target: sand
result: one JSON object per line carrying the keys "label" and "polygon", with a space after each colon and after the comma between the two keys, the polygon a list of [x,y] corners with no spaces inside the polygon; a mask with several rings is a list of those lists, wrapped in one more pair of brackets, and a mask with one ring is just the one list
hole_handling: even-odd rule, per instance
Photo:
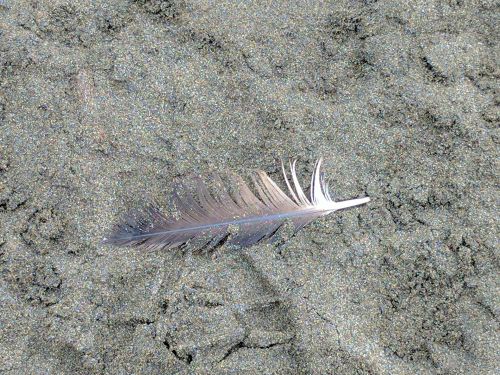
{"label": "sand", "polygon": [[[498,8],[493,1],[234,1],[186,0],[92,1],[0,0],[0,374],[498,374],[500,363],[500,291],[498,237],[498,55]],[[232,170],[246,177],[259,168],[281,183],[279,161],[298,157],[300,178],[306,181],[319,155],[325,157],[325,169],[337,199],[371,196],[370,204],[324,217],[291,237],[285,229],[278,244],[261,244],[241,250],[221,246],[207,255],[175,250],[145,251],[104,246],[101,241],[122,214],[154,198],[167,208],[173,184],[191,175]]]}

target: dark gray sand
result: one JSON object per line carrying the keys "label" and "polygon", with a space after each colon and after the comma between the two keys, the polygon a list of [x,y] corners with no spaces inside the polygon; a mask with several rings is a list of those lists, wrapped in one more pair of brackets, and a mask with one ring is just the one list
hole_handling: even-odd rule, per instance
{"label": "dark gray sand", "polygon": [[[498,231],[498,69],[495,64],[499,13],[494,1],[213,1],[206,0],[74,1],[0,1],[0,374],[493,374],[500,370],[500,313]],[[333,191],[340,200],[370,195],[372,203],[318,220],[290,239],[284,230],[281,245],[262,244],[241,251],[222,247],[205,256],[172,250],[151,252],[102,246],[100,240],[124,212],[154,197],[167,207],[173,183],[194,173],[231,170],[246,175],[260,167],[281,183],[279,160],[294,156],[300,159],[300,178],[307,179],[318,156],[324,156]]]}

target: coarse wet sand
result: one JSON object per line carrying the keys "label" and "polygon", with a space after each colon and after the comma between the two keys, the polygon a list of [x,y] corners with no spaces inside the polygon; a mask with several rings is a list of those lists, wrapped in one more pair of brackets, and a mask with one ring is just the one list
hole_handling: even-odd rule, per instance
{"label": "coarse wet sand", "polygon": [[[500,372],[500,291],[498,239],[498,5],[488,0],[373,1],[211,1],[207,0],[69,1],[0,0],[0,374],[494,374]],[[307,182],[317,157],[323,156],[332,192],[341,200],[370,195],[371,203],[319,219],[292,237],[284,230],[279,244],[262,244],[238,250],[223,246],[206,255],[176,250],[151,251],[105,246],[100,242],[124,213],[154,198],[167,209],[173,184],[193,174],[232,171],[248,177],[252,170],[261,169],[282,185],[279,160],[298,158],[300,179]]]}

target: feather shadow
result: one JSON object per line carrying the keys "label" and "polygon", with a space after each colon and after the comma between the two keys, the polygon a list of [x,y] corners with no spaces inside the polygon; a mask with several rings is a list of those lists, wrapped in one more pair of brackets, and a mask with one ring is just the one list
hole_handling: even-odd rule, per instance
{"label": "feather shadow", "polygon": [[[370,202],[368,197],[336,202],[331,198],[325,176],[321,171],[322,159],[318,159],[311,177],[310,198],[306,196],[298,180],[296,170],[296,161],[289,163],[290,179],[282,163],[282,171],[289,195],[282,191],[274,181],[263,171],[258,171],[252,179],[256,195],[241,177],[235,175],[231,176],[230,191],[224,188],[220,190],[221,194],[215,195],[201,179],[195,180],[195,194],[182,194],[182,186],[174,190],[174,203],[179,214],[177,218],[167,216],[155,205],[151,205],[141,212],[130,213],[115,227],[109,237],[104,239],[104,243],[120,246],[136,247],[153,250],[182,246],[188,243],[193,244],[195,248],[214,247],[222,243],[247,247],[262,241],[271,239],[287,219],[292,223],[294,232],[296,232],[315,219],[335,211]],[[222,185],[221,179],[218,184]]]}

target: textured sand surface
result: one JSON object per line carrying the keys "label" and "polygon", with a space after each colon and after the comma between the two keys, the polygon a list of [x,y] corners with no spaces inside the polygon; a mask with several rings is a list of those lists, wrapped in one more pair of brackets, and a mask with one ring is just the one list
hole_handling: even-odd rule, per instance
{"label": "textured sand surface", "polygon": [[[0,0],[0,374],[495,374],[500,370],[500,291],[498,237],[498,66],[498,6],[490,0],[368,1],[218,1],[212,0],[46,1]],[[280,246],[263,244],[237,251],[221,247],[209,255],[164,251],[148,252],[102,246],[100,241],[121,214],[153,197],[166,205],[174,181],[196,173],[231,170],[245,175],[259,167],[280,182],[279,159],[299,157],[301,178],[308,178],[317,156],[324,156],[333,191],[340,200],[370,195],[370,204],[318,220],[290,239],[285,229]]]}

